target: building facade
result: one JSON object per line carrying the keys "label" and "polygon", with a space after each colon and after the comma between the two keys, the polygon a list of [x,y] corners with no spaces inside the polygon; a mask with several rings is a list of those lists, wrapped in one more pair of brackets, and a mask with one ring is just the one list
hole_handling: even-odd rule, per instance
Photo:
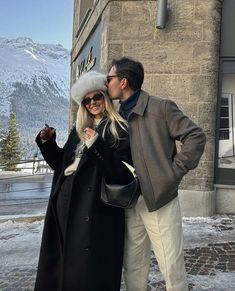
{"label": "building facade", "polygon": [[[183,111],[196,123],[202,127],[207,137],[207,142],[205,151],[196,170],[190,171],[181,182],[179,194],[183,216],[208,216],[218,213],[235,213],[235,39],[233,29],[235,25],[235,0],[150,0],[146,1],[134,0],[74,0],[73,47],[71,53],[71,84],[83,73],[93,69],[107,73],[109,63],[115,58],[129,56],[142,62],[145,69],[145,78],[143,89],[154,95],[174,100]],[[70,99],[70,124],[74,122],[77,110],[76,104]],[[165,12],[167,12],[167,20],[164,26],[164,20]],[[158,29],[159,23],[163,22],[162,28]]]}

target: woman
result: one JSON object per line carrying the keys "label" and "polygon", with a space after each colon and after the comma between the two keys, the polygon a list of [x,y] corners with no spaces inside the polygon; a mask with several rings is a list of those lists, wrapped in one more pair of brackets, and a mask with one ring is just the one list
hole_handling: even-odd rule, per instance
{"label": "woman", "polygon": [[122,265],[124,230],[124,214],[123,209],[116,208],[103,204],[100,200],[100,190],[102,176],[109,183],[121,184],[129,182],[134,178],[122,161],[131,163],[131,158],[126,121],[116,113],[111,102],[106,93],[106,77],[102,74],[93,71],[82,75],[73,86],[71,92],[72,97],[79,105],[77,116],[76,125],[72,128],[67,141],[63,148],[58,147],[55,140],[55,130],[46,125],[37,136],[36,141],[46,161],[54,170],[53,184],[46,215],[35,287],[35,291],[120,291],[120,286]]}

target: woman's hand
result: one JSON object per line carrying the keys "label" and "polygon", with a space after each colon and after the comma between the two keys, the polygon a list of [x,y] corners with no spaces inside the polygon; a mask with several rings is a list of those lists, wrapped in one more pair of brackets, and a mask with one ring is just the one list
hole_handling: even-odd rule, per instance
{"label": "woman's hand", "polygon": [[47,124],[46,123],[44,127],[40,132],[40,138],[43,140],[47,140],[51,138],[55,131],[55,129],[51,129],[51,127]]}
{"label": "woman's hand", "polygon": [[86,128],[84,129],[85,135],[85,140],[88,140],[92,138],[96,135],[97,132],[90,128]]}

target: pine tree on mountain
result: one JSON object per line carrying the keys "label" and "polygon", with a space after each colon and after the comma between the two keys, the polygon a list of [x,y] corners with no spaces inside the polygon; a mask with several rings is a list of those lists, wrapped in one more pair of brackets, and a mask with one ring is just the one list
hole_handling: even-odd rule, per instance
{"label": "pine tree on mountain", "polygon": [[0,141],[0,162],[3,167],[4,170],[13,171],[19,171],[19,169],[17,169],[17,163],[19,163],[21,158],[20,141],[16,117],[16,114],[13,112],[10,113],[8,129],[6,133],[5,133]]}

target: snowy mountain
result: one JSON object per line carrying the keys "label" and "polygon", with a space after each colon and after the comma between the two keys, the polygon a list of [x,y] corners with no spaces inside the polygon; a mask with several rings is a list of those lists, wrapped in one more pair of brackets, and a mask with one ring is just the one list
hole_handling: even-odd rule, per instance
{"label": "snowy mountain", "polygon": [[30,38],[23,37],[15,39],[0,38],[0,129],[6,128],[10,111],[16,112],[20,132],[20,136],[25,158],[31,158],[37,150],[34,142],[35,136],[39,130],[46,122],[52,126],[57,128],[58,142],[63,143],[67,135],[68,125],[69,82],[70,78],[70,55],[68,50],[61,45],[41,44],[34,43]]}

